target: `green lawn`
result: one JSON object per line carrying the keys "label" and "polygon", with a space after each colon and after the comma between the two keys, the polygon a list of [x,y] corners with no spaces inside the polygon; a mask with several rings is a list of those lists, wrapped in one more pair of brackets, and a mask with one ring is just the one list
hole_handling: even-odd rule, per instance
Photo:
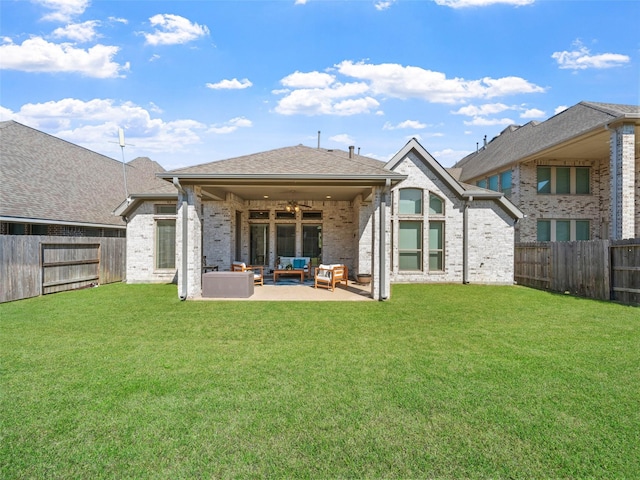
{"label": "green lawn", "polygon": [[113,285],[0,305],[0,478],[7,478],[635,478],[640,477],[640,309],[513,287],[445,285],[395,285],[389,302],[179,302],[175,286]]}

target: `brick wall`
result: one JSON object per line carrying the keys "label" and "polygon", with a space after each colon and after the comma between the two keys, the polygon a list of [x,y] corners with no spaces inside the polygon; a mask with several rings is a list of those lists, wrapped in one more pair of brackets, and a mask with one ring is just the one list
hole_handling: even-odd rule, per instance
{"label": "brick wall", "polygon": [[[392,253],[392,268],[391,281],[400,283],[415,282],[462,282],[464,265],[463,261],[464,201],[458,198],[454,192],[420,160],[411,154],[395,168],[395,172],[410,176],[393,190],[393,239],[399,239],[398,221],[403,218],[398,214],[399,188],[419,188],[439,196],[444,202],[444,217],[434,215],[433,220],[444,220],[444,267],[442,271],[429,271],[428,266],[429,232],[428,193],[424,195],[425,200],[423,220],[423,271],[403,272],[399,270],[399,258],[397,246]],[[504,284],[513,283],[513,274],[514,222],[496,203],[489,201],[475,201],[470,204],[468,211],[469,244],[468,277],[469,282]]]}
{"label": "brick wall", "polygon": [[156,204],[168,204],[173,202],[143,202],[129,218],[126,252],[126,283],[168,283],[176,281],[176,269],[168,270],[155,270],[155,227],[156,217],[154,213]]}
{"label": "brick wall", "polygon": [[[542,219],[577,219],[590,221],[590,235],[592,239],[602,239],[603,223],[606,218],[605,212],[608,208],[608,170],[605,162],[596,160],[561,161],[557,160],[542,160],[520,165],[516,168],[520,182],[514,182],[514,191],[511,199],[527,216],[518,222],[518,241],[528,242],[537,240],[537,220]],[[571,195],[537,194],[537,166],[590,167],[590,185],[591,195]]]}

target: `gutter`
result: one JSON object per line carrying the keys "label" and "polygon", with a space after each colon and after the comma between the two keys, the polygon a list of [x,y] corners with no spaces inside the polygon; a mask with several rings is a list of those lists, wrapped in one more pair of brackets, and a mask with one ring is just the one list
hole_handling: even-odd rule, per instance
{"label": "gutter", "polygon": [[173,177],[173,182],[182,197],[182,250],[181,261],[182,283],[181,292],[179,295],[180,300],[182,301],[186,300],[188,291],[187,286],[187,281],[188,277],[187,274],[188,264],[187,259],[188,247],[187,243],[188,239],[188,227],[187,223],[188,219],[188,214],[187,210],[188,208],[187,195],[180,183],[178,177]]}
{"label": "gutter", "polygon": [[473,196],[470,196],[467,201],[464,202],[463,213],[463,276],[462,283],[466,285],[469,283],[469,228],[468,215],[469,203],[473,201]]}
{"label": "gutter", "polygon": [[381,194],[380,211],[380,233],[379,256],[379,282],[380,300],[384,301],[388,299],[388,293],[386,288],[388,275],[387,263],[386,228],[386,215],[387,197],[391,183],[391,179],[387,179],[385,183],[385,188]]}

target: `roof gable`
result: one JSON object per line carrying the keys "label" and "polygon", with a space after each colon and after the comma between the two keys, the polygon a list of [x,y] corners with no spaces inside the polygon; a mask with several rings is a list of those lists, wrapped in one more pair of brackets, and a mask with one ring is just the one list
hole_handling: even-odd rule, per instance
{"label": "roof gable", "polygon": [[519,219],[524,217],[523,213],[510,201],[500,192],[496,192],[466,184],[459,182],[448,170],[441,166],[429,152],[413,137],[387,164],[386,168],[393,170],[412,152],[429,169],[460,199],[465,199],[472,202],[475,199],[492,200],[514,219]]}

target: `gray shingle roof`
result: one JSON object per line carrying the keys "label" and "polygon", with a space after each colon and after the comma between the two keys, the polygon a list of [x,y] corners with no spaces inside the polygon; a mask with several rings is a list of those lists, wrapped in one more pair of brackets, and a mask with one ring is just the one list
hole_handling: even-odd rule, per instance
{"label": "gray shingle roof", "polygon": [[[102,225],[124,226],[122,219],[111,213],[125,198],[122,163],[118,161],[13,121],[0,122],[0,216],[67,222]],[[138,158],[125,165],[129,193],[147,191],[154,188],[176,189],[155,177],[155,173],[165,171],[158,163],[146,158]]]}
{"label": "gray shingle roof", "polygon": [[207,175],[218,176],[243,174],[247,176],[280,175],[321,175],[344,176],[374,176],[387,177],[394,174],[385,168],[385,163],[368,157],[356,155],[349,159],[349,153],[344,151],[319,149],[298,145],[208,163],[167,172],[166,176],[170,177],[173,173],[179,176],[190,175]]}
{"label": "gray shingle roof", "polygon": [[518,128],[513,126],[508,127],[484,148],[467,156],[455,164],[453,168],[462,168],[460,179],[464,181],[495,171],[514,163],[525,157],[575,137],[626,115],[636,116],[640,115],[640,106],[624,105],[590,102],[582,102],[540,123],[532,122]]}

